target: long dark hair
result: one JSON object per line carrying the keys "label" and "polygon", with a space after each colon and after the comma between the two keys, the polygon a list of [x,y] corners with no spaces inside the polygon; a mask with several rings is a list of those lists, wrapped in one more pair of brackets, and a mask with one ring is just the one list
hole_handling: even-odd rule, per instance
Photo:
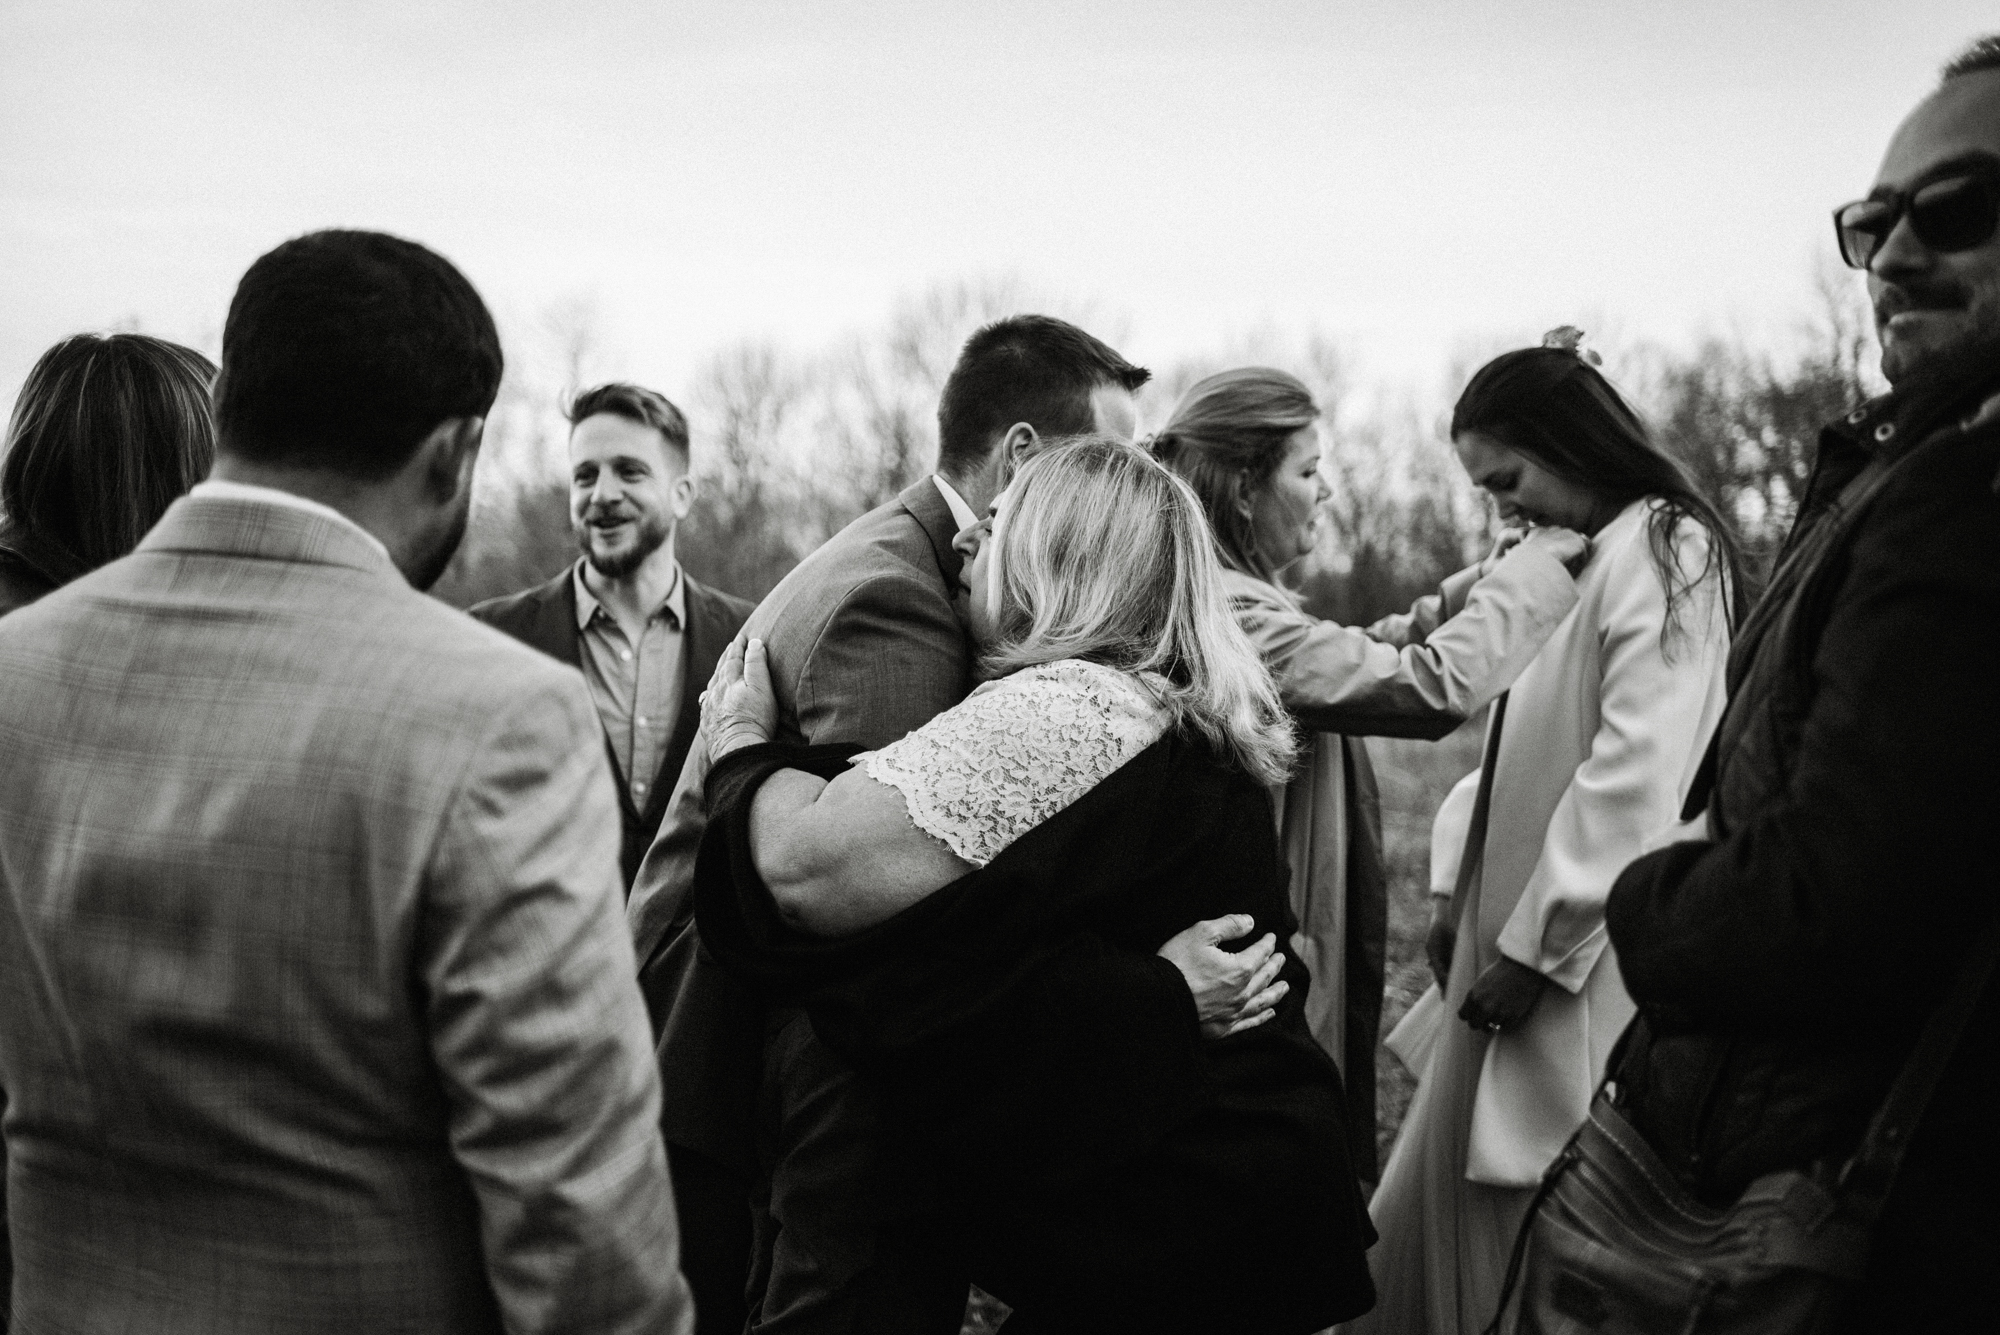
{"label": "long dark hair", "polygon": [[139,334],[82,335],[57,343],[37,361],[19,395],[8,427],[4,462],[0,464],[0,506],[7,545],[59,584],[129,553],[174,500],[209,473],[216,439],[208,394],[216,369],[203,354],[177,344]]}
{"label": "long dark hair", "polygon": [[[1596,369],[1570,348],[1545,346],[1507,352],[1487,363],[1472,377],[1454,408],[1449,432],[1455,438],[1467,430],[1483,433],[1561,478],[1622,507],[1643,497],[1657,500],[1648,521],[1649,549],[1665,590],[1667,608],[1663,639],[1676,630],[1687,594],[1712,575],[1723,580],[1725,606],[1732,625],[1739,621],[1745,604],[1745,567],[1740,539],[1716,505],[1699,490],[1682,465],[1657,445],[1640,417]],[[1690,572],[1682,567],[1674,538],[1683,520],[1693,520],[1706,530],[1709,540],[1703,568]]]}
{"label": "long dark hair", "polygon": [[1251,506],[1283,461],[1288,441],[1322,415],[1307,387],[1293,375],[1272,368],[1250,367],[1221,372],[1197,382],[1182,395],[1165,427],[1147,443],[1153,454],[1187,481],[1201,502],[1226,566],[1270,581],[1276,575],[1255,545]]}

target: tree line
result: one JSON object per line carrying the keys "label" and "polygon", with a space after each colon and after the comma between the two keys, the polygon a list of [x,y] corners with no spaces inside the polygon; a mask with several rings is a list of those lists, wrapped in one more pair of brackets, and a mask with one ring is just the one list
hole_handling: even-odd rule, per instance
{"label": "tree line", "polygon": [[[677,541],[681,560],[695,577],[753,599],[768,591],[797,561],[852,519],[923,476],[935,457],[935,403],[961,343],[980,324],[1023,309],[1044,309],[1121,342],[1118,319],[1074,303],[1042,299],[1013,282],[940,284],[898,305],[882,325],[805,354],[760,341],[729,346],[711,357],[688,387],[659,386],[687,411],[693,428],[697,502]],[[1355,385],[1338,346],[1326,337],[1266,335],[1160,367],[1141,397],[1143,430],[1162,424],[1183,389],[1211,371],[1252,363],[1280,366],[1307,382],[1323,410],[1334,496],[1320,547],[1301,572],[1300,591],[1317,614],[1356,624],[1402,608],[1485,549],[1493,528],[1490,510],[1464,479],[1443,436],[1448,400],[1373,394]],[[1873,379],[1872,334],[1865,301],[1843,272],[1822,266],[1814,308],[1782,356],[1721,335],[1680,351],[1641,341],[1603,346],[1605,369],[1739,526],[1754,558],[1767,563],[1797,508],[1819,427],[1880,387]],[[466,542],[434,593],[460,607],[546,579],[575,558],[567,517],[564,395],[605,375],[614,358],[589,302],[556,305],[510,342],[510,370],[490,419]],[[1452,367],[1453,390],[1483,358]]]}

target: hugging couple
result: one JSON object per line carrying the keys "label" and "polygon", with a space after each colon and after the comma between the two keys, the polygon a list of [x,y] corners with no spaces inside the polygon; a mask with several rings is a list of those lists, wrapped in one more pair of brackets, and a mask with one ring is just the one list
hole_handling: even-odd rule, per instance
{"label": "hugging couple", "polygon": [[1143,371],[1079,328],[1021,315],[972,337],[942,394],[939,469],[814,552],[759,605],[704,694],[702,731],[630,901],[643,985],[655,1021],[684,1257],[704,1330],[956,1331],[970,1280],[1010,1305],[1005,1330],[1314,1332],[1370,1308],[1373,1052],[1381,997],[1384,885],[1373,780],[1355,734],[1442,736],[1502,691],[1578,603],[1569,564],[1589,551],[1577,533],[1543,524],[1402,614],[1362,631],[1309,617],[1274,579],[1309,549],[1328,495],[1311,395],[1282,371],[1231,371],[1197,384],[1146,447],[1130,444]]}

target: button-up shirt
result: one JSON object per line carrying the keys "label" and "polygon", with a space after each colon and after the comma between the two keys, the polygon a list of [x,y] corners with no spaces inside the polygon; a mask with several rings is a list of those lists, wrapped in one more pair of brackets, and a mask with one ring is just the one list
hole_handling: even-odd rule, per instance
{"label": "button-up shirt", "polygon": [[684,688],[682,642],[685,619],[685,582],[676,563],[671,591],[650,614],[636,644],[617,620],[590,592],[580,560],[573,569],[581,667],[634,807],[644,811],[657,783],[672,784],[678,776],[657,773],[680,711]]}

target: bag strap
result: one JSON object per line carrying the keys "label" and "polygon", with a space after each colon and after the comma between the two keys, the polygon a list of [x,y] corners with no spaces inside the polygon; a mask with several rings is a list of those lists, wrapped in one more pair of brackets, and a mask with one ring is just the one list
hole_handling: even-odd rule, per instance
{"label": "bag strap", "polygon": [[1475,802],[1452,893],[1452,911],[1455,922],[1474,877],[1481,874],[1492,791],[1501,735],[1507,707],[1508,693],[1503,691],[1492,703]]}
{"label": "bag strap", "polygon": [[1872,1224],[1885,1205],[1915,1128],[1926,1110],[1945,1069],[1958,1049],[1966,1024],[1984,994],[2000,955],[2000,916],[1989,921],[1962,964],[1949,991],[1926,1022],[1914,1048],[1872,1122],[1858,1150],[1842,1170],[1838,1184],[1842,1207],[1865,1223]]}
{"label": "bag strap", "polygon": [[1562,1175],[1576,1159],[1573,1137],[1546,1171],[1524,1215],[1513,1245],[1494,1316],[1480,1335],[1499,1335],[1500,1327],[1518,1286],[1535,1219]]}

